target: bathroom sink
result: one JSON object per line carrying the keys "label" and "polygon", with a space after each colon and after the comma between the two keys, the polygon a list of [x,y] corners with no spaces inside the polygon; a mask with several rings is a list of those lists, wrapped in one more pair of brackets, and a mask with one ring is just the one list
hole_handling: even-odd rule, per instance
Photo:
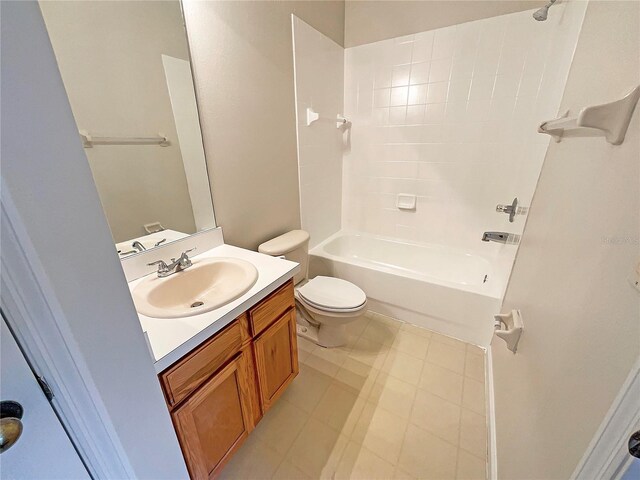
{"label": "bathroom sink", "polygon": [[132,294],[137,311],[142,315],[158,318],[176,318],[192,316],[213,310],[231,302],[246,293],[255,283],[258,277],[258,272],[254,265],[246,261],[233,258],[209,258],[211,259],[194,260],[191,267],[164,278],[159,278],[154,274],[145,279],[133,289]]}

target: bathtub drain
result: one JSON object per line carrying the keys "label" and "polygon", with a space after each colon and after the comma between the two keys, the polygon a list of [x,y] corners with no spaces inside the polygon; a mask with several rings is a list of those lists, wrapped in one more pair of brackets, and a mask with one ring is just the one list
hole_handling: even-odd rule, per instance
{"label": "bathtub drain", "polygon": [[204,305],[204,302],[200,301],[197,301],[193,303],[189,306],[192,308],[200,307],[200,306]]}

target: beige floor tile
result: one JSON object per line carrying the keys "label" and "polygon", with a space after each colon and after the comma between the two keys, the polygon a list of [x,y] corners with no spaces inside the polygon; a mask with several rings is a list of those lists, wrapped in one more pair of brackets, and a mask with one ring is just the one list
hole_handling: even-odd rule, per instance
{"label": "beige floor tile", "polygon": [[401,326],[400,331],[405,332],[428,339],[432,338],[432,333],[430,330],[420,327],[407,323],[403,323]]}
{"label": "beige floor tile", "polygon": [[485,396],[485,387],[484,383],[465,376],[463,390],[463,400],[462,405],[480,414],[485,415],[486,411]]}
{"label": "beige floor tile", "polygon": [[381,373],[376,379],[371,390],[369,397],[369,401],[403,418],[409,418],[411,414],[411,410],[414,400],[416,394],[417,388],[409,383],[405,382],[385,373]]}
{"label": "beige floor tile", "polygon": [[422,360],[393,349],[391,349],[382,367],[382,371],[411,384],[417,386],[419,383],[424,363]]}
{"label": "beige floor tile", "polygon": [[305,362],[311,354],[312,353],[305,350],[299,349],[298,352],[298,359],[299,363],[305,363]]}
{"label": "beige floor tile", "polygon": [[397,328],[380,320],[376,317],[370,321],[362,333],[361,337],[377,343],[391,345],[394,341],[399,329],[399,324]]}
{"label": "beige floor tile", "polygon": [[452,347],[456,348],[460,350],[466,351],[466,343],[451,337],[435,333],[432,333],[432,340],[439,342]]}
{"label": "beige floor tile", "polygon": [[314,351],[310,356],[306,358],[304,364],[310,368],[315,370],[331,378],[332,378],[336,375],[340,368],[340,365],[333,363],[318,355],[318,351]]}
{"label": "beige floor tile", "polygon": [[487,352],[482,348],[475,345],[469,344],[467,344],[466,347],[467,352],[472,354],[484,356]]}
{"label": "beige floor tile", "polygon": [[467,352],[465,362],[465,376],[469,377],[473,379],[484,383],[485,379],[485,361],[484,356],[478,355],[474,353]]}
{"label": "beige floor tile", "polygon": [[465,350],[461,350],[458,348],[436,341],[431,341],[429,347],[426,360],[427,362],[435,364],[453,371],[460,374],[464,373]]}
{"label": "beige floor tile", "polygon": [[284,400],[280,399],[265,415],[251,435],[255,435],[261,441],[281,454],[285,454],[289,449],[309,418],[309,414],[298,407]]}
{"label": "beige floor tile", "polygon": [[439,396],[453,403],[460,405],[462,401],[463,381],[464,377],[461,375],[443,367],[427,362],[426,362],[422,371],[419,388]]}
{"label": "beige floor tile", "polygon": [[367,402],[352,434],[351,439],[356,442],[362,444],[374,453],[392,464],[396,464],[400,451],[407,424],[407,420],[392,413],[370,402]]}
{"label": "beige floor tile", "polygon": [[487,452],[487,430],[485,417],[463,407],[461,414],[460,447],[461,448],[481,458],[486,458]]}
{"label": "beige floor tile", "polygon": [[341,366],[346,360],[350,351],[350,348],[344,347],[327,348],[323,347],[319,347],[312,353],[315,355],[331,363]]}
{"label": "beige floor tile", "polygon": [[347,443],[347,438],[341,436],[334,430],[312,417],[306,424],[292,446],[286,458],[291,463],[312,478],[331,478],[335,472],[337,465]]}
{"label": "beige floor tile", "polygon": [[486,480],[487,476],[486,470],[487,466],[486,461],[471,454],[463,450],[459,450],[458,455],[456,480]]}
{"label": "beige floor tile", "polygon": [[347,389],[335,382],[330,385],[325,394],[313,412],[312,417],[340,433],[348,436],[352,432],[365,404],[365,400],[358,397],[357,393],[352,389]]}
{"label": "beige floor tile", "polygon": [[272,478],[274,480],[312,480],[312,478],[299,469],[288,460],[283,461],[274,474]]}
{"label": "beige floor tile", "polygon": [[376,369],[380,369],[384,363],[390,349],[390,344],[382,344],[363,337],[361,337],[355,344],[353,348],[349,353],[349,357]]}
{"label": "beige floor tile", "polygon": [[270,479],[283,459],[283,455],[270,448],[260,441],[254,436],[250,435],[249,437],[224,468],[219,478],[224,480],[249,479],[255,480]]}
{"label": "beige floor tile", "polygon": [[393,480],[417,480],[417,477],[414,476],[410,474],[401,468],[400,467],[396,467],[394,473]]}
{"label": "beige floor tile", "polygon": [[417,478],[442,480],[455,478],[456,468],[457,448],[432,434],[410,424],[407,430],[398,464],[400,468]]}
{"label": "beige floor tile", "polygon": [[302,337],[298,336],[297,339],[298,349],[301,350],[311,353],[316,349],[320,347],[314,343]]}
{"label": "beige floor tile", "polygon": [[281,397],[281,399],[288,401],[306,412],[311,413],[319,402],[332,381],[330,377],[312,368],[305,365],[300,365],[300,371],[298,375]]}
{"label": "beige floor tile", "polygon": [[370,322],[370,317],[365,316],[361,316],[356,320],[346,325],[347,334],[354,337],[359,337]]}
{"label": "beige floor tile", "polygon": [[401,330],[397,334],[394,342],[392,348],[402,352],[424,360],[426,356],[429,343],[429,338],[418,336],[410,332]]}
{"label": "beige floor tile", "polygon": [[375,313],[372,319],[379,322],[383,323],[389,326],[396,331],[400,329],[404,322],[398,320],[391,316],[379,313]]}
{"label": "beige floor tile", "polygon": [[418,390],[411,414],[410,421],[413,424],[457,446],[459,437],[460,423],[461,407],[440,397],[434,395],[423,390]]}
{"label": "beige floor tile", "polygon": [[388,480],[394,478],[394,465],[384,460],[363,446],[352,441],[347,446],[339,463],[335,477],[336,480]]}
{"label": "beige floor tile", "polygon": [[350,388],[354,390],[361,396],[368,397],[379,371],[368,365],[352,358],[348,358],[342,366],[334,378],[334,381],[339,383],[346,388]]}

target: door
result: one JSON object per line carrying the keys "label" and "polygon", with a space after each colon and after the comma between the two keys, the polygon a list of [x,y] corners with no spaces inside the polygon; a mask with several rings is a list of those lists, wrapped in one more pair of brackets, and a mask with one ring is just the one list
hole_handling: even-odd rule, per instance
{"label": "door", "polygon": [[297,356],[297,338],[295,318],[295,310],[291,309],[259,336],[254,342],[254,349],[258,375],[259,388],[264,412],[268,411],[270,407],[284,391],[297,374],[299,370]]}
{"label": "door", "polygon": [[249,383],[245,377],[244,358],[240,353],[236,358],[193,393],[172,415],[185,458],[192,478],[196,480],[202,480],[215,477],[247,437],[252,424],[249,397]]}
{"label": "door", "polygon": [[[0,453],[0,470],[4,479],[54,479],[77,480],[90,478],[84,466],[49,402],[44,394],[3,318],[1,323],[0,340],[0,400],[16,402],[22,407],[22,418],[18,420],[8,420],[6,416],[3,423],[3,431],[7,432],[11,428],[22,424],[22,432],[13,445]],[[12,417],[18,416],[19,407],[12,409],[4,408],[3,417],[8,411]]]}

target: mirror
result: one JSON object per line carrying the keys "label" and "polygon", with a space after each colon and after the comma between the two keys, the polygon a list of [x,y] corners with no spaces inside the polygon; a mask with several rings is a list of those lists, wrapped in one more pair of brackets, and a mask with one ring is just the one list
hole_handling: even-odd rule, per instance
{"label": "mirror", "polygon": [[189,49],[180,1],[127,1],[53,2],[43,1],[40,5],[66,90],[98,191],[116,246],[122,258],[216,226],[190,63]]}

